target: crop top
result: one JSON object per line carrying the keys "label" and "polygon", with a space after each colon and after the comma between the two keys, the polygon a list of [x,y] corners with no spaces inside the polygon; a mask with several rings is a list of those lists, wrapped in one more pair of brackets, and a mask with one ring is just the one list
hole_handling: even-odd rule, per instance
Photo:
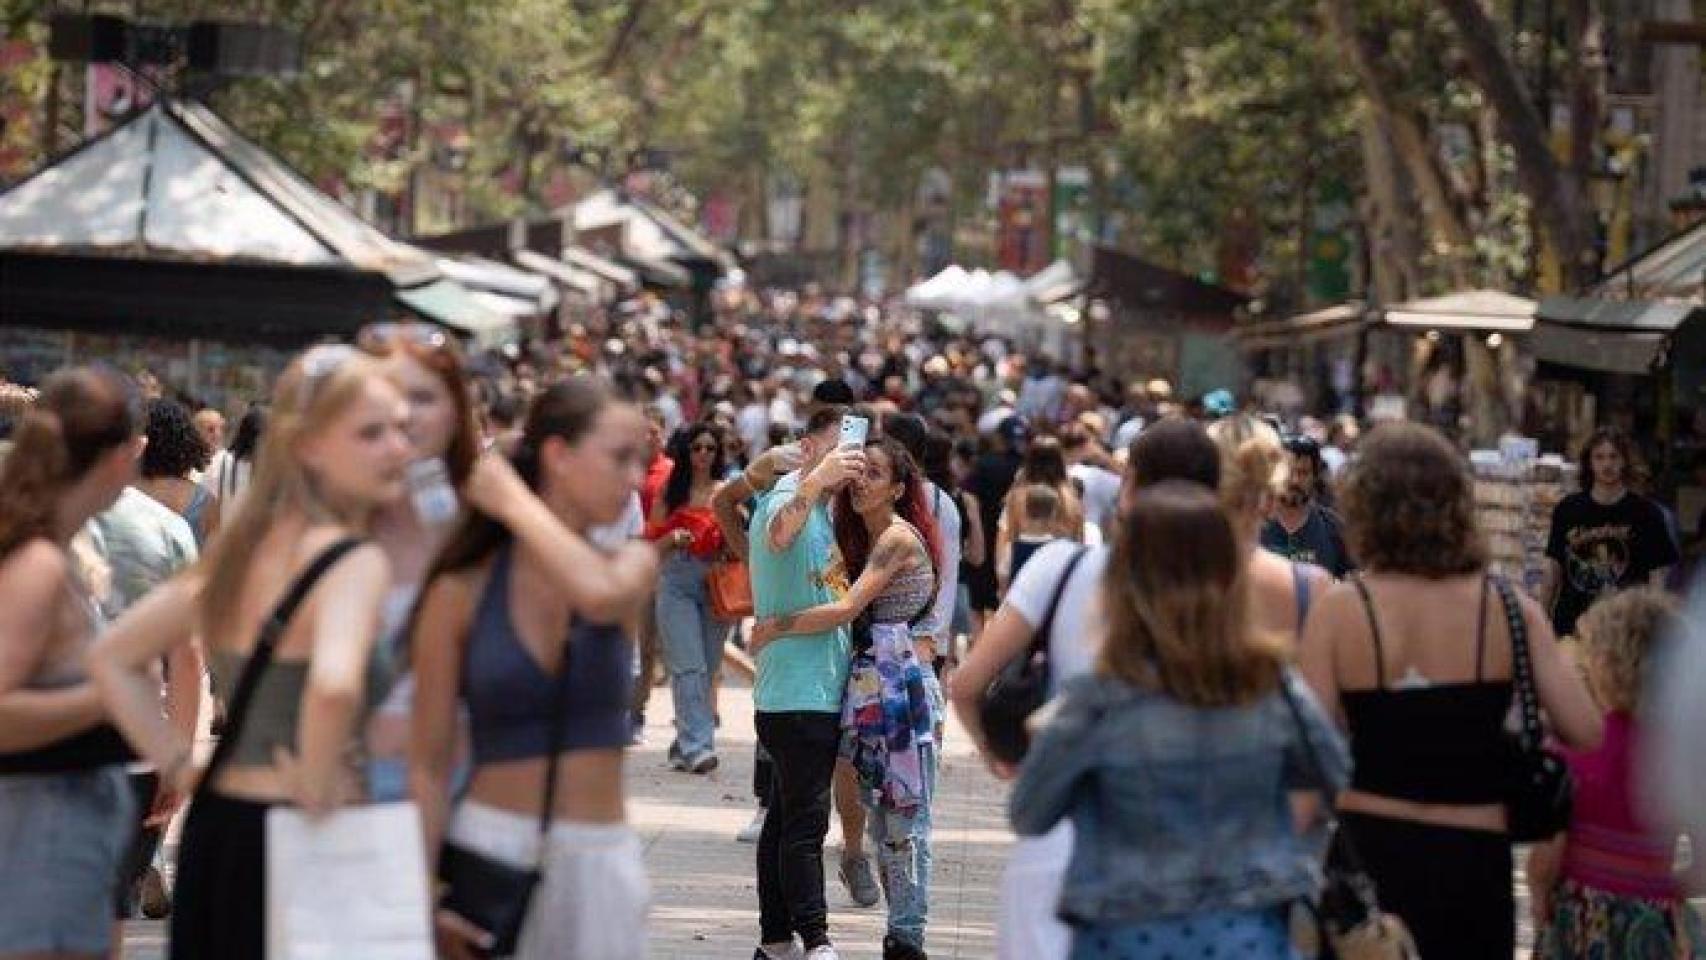
{"label": "crop top", "polygon": [[661,524],[649,525],[646,538],[654,540],[660,539],[678,529],[688,531],[693,538],[685,550],[688,555],[700,559],[713,559],[723,550],[724,538],[712,510],[707,507],[681,506],[671,512]]}
{"label": "crop top", "polygon": [[1385,676],[1382,637],[1372,600],[1361,581],[1355,580],[1369,620],[1375,655],[1378,689],[1340,692],[1351,736],[1353,763],[1352,787],[1360,791],[1413,802],[1443,804],[1487,804],[1503,802],[1512,759],[1504,724],[1514,690],[1510,681],[1485,681],[1482,676],[1485,647],[1486,589],[1482,596],[1477,637],[1476,674],[1474,682],[1433,684],[1417,688],[1388,687]]}
{"label": "crop top", "polygon": [[560,746],[564,752],[625,747],[630,737],[629,705],[632,681],[632,643],[619,626],[573,618],[569,627],[563,673],[555,677],[547,673],[516,632],[509,604],[513,559],[511,546],[497,553],[486,585],[476,608],[465,654],[461,691],[469,711],[473,758],[476,765],[544,757],[548,751],[554,683],[565,683],[563,712],[554,720],[560,725]]}

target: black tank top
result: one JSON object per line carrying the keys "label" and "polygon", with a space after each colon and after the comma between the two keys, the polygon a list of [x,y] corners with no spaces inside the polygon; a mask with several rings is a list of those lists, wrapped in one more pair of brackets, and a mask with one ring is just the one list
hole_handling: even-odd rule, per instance
{"label": "black tank top", "polygon": [[1371,596],[1361,578],[1353,578],[1369,620],[1376,661],[1377,689],[1340,692],[1351,735],[1351,751],[1354,763],[1352,787],[1360,791],[1412,802],[1446,804],[1482,804],[1503,802],[1510,755],[1504,722],[1511,706],[1512,682],[1483,680],[1488,584],[1483,582],[1477,632],[1476,675],[1474,682],[1437,684],[1412,689],[1388,687],[1385,679],[1382,635]]}

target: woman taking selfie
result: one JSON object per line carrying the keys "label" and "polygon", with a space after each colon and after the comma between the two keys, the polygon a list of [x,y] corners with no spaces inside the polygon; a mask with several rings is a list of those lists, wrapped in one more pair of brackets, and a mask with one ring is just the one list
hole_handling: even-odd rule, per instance
{"label": "woman taking selfie", "polygon": [[[857,621],[854,637],[855,653],[842,714],[843,755],[852,762],[866,805],[875,809],[868,822],[889,903],[888,931],[883,947],[884,960],[922,958],[929,898],[931,816],[937,760],[935,737],[936,712],[926,689],[926,671],[913,650],[910,627],[929,610],[936,593],[936,567],[940,553],[920,470],[899,442],[887,438],[866,446],[867,469],[837,496],[833,512],[837,543],[854,583],[843,599],[793,614],[760,620],[753,631],[753,653],[780,636],[817,633]],[[779,929],[774,940],[767,936],[763,951],[782,957],[787,942]]]}
{"label": "woman taking selfie", "polygon": [[[16,425],[11,452],[0,470],[0,873],[11,880],[0,908],[0,957],[105,957],[114,946],[113,896],[120,860],[130,839],[132,798],[123,767],[131,755],[116,732],[104,723],[106,713],[82,663],[101,621],[86,567],[73,557],[72,540],[87,521],[110,506],[137,474],[142,418],[134,388],[117,373],[98,368],[74,368],[54,375]],[[159,687],[153,684],[157,716]]]}
{"label": "woman taking selfie", "polygon": [[[176,960],[211,960],[265,954],[266,815],[272,807],[291,804],[313,815],[359,799],[363,780],[352,760],[366,714],[384,692],[387,675],[377,644],[382,607],[392,574],[382,549],[367,539],[376,511],[402,494],[409,453],[403,397],[385,368],[344,345],[312,347],[281,375],[250,489],[193,568],[133,605],[100,641],[90,662],[105,699],[128,739],[158,769],[161,783],[186,796],[206,777],[183,826],[171,923],[171,956]],[[171,649],[199,638],[206,646],[215,689],[232,711],[211,769],[201,776],[192,761],[193,743],[162,716],[153,665]],[[279,622],[284,597],[305,589],[295,613]],[[254,659],[264,634],[274,637],[269,656]],[[248,704],[232,703],[236,689],[253,685]]]}
{"label": "woman taking selfie", "polygon": [[[435,564],[413,621],[410,640],[416,687],[410,754],[412,784],[427,835],[429,859],[483,860],[544,873],[513,955],[528,960],[639,960],[644,954],[648,891],[638,838],[625,822],[623,751],[628,742],[633,643],[618,625],[631,617],[656,581],[655,548],[634,541],[606,555],[584,540],[589,528],[618,521],[645,473],[645,424],[639,413],[591,380],[575,379],[550,386],[532,402],[511,469],[500,462],[483,463],[468,494],[475,511],[463,520]],[[495,934],[453,908],[440,912],[440,944],[445,957],[471,956],[470,946],[485,948]],[[451,795],[459,715],[466,708],[473,753],[472,780],[454,810]]]}

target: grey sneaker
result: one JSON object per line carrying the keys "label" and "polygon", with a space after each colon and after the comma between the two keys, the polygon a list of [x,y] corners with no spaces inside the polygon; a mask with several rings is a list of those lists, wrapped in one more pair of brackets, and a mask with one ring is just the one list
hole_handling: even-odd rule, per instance
{"label": "grey sneaker", "polygon": [[835,949],[832,945],[824,945],[812,949],[805,954],[805,960],[839,960],[839,956]]}
{"label": "grey sneaker", "polygon": [[842,856],[840,863],[838,874],[856,905],[865,908],[874,907],[881,897],[869,856],[846,857]]}
{"label": "grey sneaker", "polygon": [[699,775],[708,774],[717,769],[719,762],[718,758],[712,751],[705,751],[685,760],[683,769],[691,773]]}
{"label": "grey sneaker", "polygon": [[679,771],[687,769],[685,759],[681,751],[678,741],[672,741],[667,752],[667,761],[671,769]]}
{"label": "grey sneaker", "polygon": [[757,843],[760,838],[767,816],[767,809],[761,806],[757,810],[752,820],[737,835],[737,842],[744,843]]}

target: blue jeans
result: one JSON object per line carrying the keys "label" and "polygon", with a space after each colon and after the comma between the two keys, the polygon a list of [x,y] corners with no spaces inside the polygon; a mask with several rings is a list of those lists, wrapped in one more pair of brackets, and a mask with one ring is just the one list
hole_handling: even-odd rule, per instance
{"label": "blue jeans", "polygon": [[[920,949],[924,947],[933,859],[931,843],[933,802],[939,758],[935,743],[920,744],[925,782],[925,803],[910,817],[890,810],[872,809],[868,832],[876,853],[879,874],[888,907],[888,934]],[[942,717],[943,700],[940,685],[933,674],[926,673],[925,685],[937,717]]]}
{"label": "blue jeans", "polygon": [[655,605],[662,650],[670,676],[675,710],[676,743],[683,757],[690,758],[714,750],[715,720],[710,702],[712,677],[719,668],[728,626],[712,617],[707,581],[711,562],[676,553],[663,563]]}

